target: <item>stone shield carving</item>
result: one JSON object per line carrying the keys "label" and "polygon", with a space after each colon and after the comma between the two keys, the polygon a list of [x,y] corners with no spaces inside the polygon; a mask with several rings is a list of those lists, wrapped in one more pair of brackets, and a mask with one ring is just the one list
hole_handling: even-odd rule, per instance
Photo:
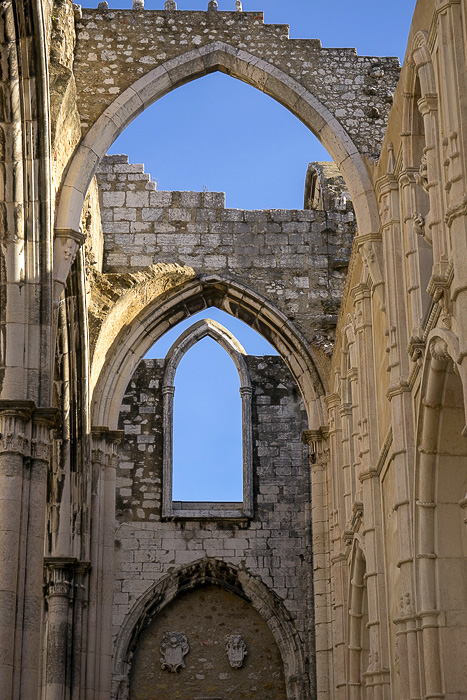
{"label": "stone shield carving", "polygon": [[162,669],[174,673],[178,672],[182,668],[186,668],[184,661],[184,657],[189,651],[189,645],[186,635],[176,632],[165,632],[160,648],[161,655],[162,655],[160,660]]}
{"label": "stone shield carving", "polygon": [[234,634],[229,637],[226,645],[226,649],[228,656],[230,664],[233,668],[241,668],[243,664],[244,658],[247,654],[246,645],[240,634]]}

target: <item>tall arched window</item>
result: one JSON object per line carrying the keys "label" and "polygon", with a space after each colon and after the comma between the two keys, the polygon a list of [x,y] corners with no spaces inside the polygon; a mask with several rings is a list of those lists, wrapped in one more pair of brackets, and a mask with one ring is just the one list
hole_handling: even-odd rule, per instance
{"label": "tall arched window", "polygon": [[[251,402],[252,390],[243,347],[227,329],[211,319],[205,319],[196,323],[184,332],[171,347],[167,355],[162,389],[164,406],[163,438],[164,442],[163,495],[162,517],[210,518],[214,517],[232,518],[251,517],[253,509],[252,484],[252,445]],[[242,501],[234,503],[220,502],[198,503],[194,501],[176,501],[173,497],[174,440],[174,410],[175,376],[178,367],[185,354],[197,343],[207,337],[213,339],[225,350],[233,361],[239,375],[242,412],[242,448],[243,494]]]}

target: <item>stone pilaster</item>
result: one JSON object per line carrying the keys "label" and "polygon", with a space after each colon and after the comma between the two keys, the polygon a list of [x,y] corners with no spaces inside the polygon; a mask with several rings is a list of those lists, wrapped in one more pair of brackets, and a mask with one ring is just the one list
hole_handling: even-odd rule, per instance
{"label": "stone pilaster", "polygon": [[311,472],[312,532],[313,566],[313,580],[315,623],[316,689],[316,697],[323,700],[327,700],[332,697],[330,670],[332,653],[331,604],[329,585],[330,575],[328,513],[328,477],[327,473],[329,456],[327,441],[329,433],[327,426],[316,430],[308,430],[303,432],[302,441],[309,446],[309,456]]}
{"label": "stone pilaster", "polygon": [[111,627],[114,573],[115,506],[116,490],[116,469],[118,461],[118,445],[122,438],[122,431],[111,431],[106,427],[95,427],[92,431],[92,476],[93,484],[91,508],[91,516],[93,524],[91,540],[91,569],[90,576],[88,646],[87,662],[88,692],[87,699],[109,700],[111,691],[111,681],[112,631]]}
{"label": "stone pilaster", "polygon": [[56,420],[56,409],[36,409],[33,402],[2,400],[0,404],[0,549],[4,554],[4,563],[0,570],[0,657],[3,662],[0,667],[0,681],[5,697],[14,700],[25,697],[36,697],[39,680],[42,604],[42,574],[45,526],[47,469],[50,456],[50,431]]}

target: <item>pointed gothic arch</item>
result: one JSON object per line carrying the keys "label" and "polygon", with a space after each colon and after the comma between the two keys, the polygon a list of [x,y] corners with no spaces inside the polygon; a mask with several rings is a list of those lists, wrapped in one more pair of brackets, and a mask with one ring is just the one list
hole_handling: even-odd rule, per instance
{"label": "pointed gothic arch", "polygon": [[[163,430],[163,454],[162,515],[167,518],[180,517],[212,518],[227,517],[253,517],[253,446],[251,412],[252,388],[248,369],[244,358],[245,350],[232,333],[226,328],[212,319],[203,319],[194,324],[179,336],[170,348],[166,357],[166,366],[162,384],[164,425]],[[213,503],[201,505],[194,510],[175,507],[172,499],[173,469],[173,412],[174,408],[175,376],[178,365],[187,352],[197,343],[206,337],[210,337],[224,349],[232,360],[237,370],[240,381],[240,391],[242,406],[242,456],[243,478],[243,504],[223,504]]]}
{"label": "pointed gothic arch", "polygon": [[[80,143],[67,169],[62,186],[57,210],[56,227],[58,231],[78,231],[83,202],[90,183],[99,163],[113,142],[129,123],[146,108],[169,92],[186,83],[212,72],[220,71],[243,81],[267,94],[287,108],[305,124],[326,148],[345,177],[355,208],[359,230],[363,234],[379,231],[379,216],[374,190],[365,159],[359,152],[351,137],[329,109],[301,84],[279,69],[246,51],[237,49],[221,41],[216,41],[188,52],[155,68],[121,93],[93,124]],[[57,245],[57,254],[53,265],[58,269],[63,267],[63,253]]]}
{"label": "pointed gothic arch", "polygon": [[418,422],[414,490],[414,519],[415,577],[417,606],[415,610],[409,596],[408,603],[411,613],[417,616],[421,626],[420,649],[425,662],[422,682],[424,695],[452,696],[465,688],[467,677],[466,664],[458,664],[446,674],[447,660],[452,659],[467,642],[467,517],[467,446],[465,438],[465,389],[459,371],[459,341],[452,331],[435,329],[427,339],[428,351],[423,373],[421,409]]}
{"label": "pointed gothic arch", "polygon": [[186,566],[177,569],[154,584],[137,600],[120,627],[114,646],[112,674],[113,678],[114,696],[122,700],[126,699],[129,675],[133,656],[142,632],[163,609],[179,595],[207,584],[218,586],[235,594],[250,603],[263,619],[269,628],[279,648],[282,659],[288,700],[307,700],[310,696],[310,690],[303,645],[290,614],[282,602],[257,576],[253,576],[246,568],[240,569],[233,565],[216,559],[207,558],[196,561]]}
{"label": "pointed gothic arch", "polygon": [[267,339],[278,352],[291,371],[304,400],[310,426],[326,425],[324,400],[325,384],[325,368],[320,366],[319,356],[287,317],[257,292],[236,282],[215,277],[192,279],[165,293],[154,293],[145,287],[140,295],[136,295],[131,291],[122,296],[110,313],[108,322],[102,329],[96,344],[91,371],[91,408],[93,425],[117,426],[120,404],[130,378],[138,363],[157,340],[171,327],[201,310],[214,306],[242,320]]}

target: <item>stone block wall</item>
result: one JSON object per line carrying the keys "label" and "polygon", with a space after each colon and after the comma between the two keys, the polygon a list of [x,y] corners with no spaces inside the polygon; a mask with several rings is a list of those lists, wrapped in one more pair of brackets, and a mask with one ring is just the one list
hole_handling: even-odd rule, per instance
{"label": "stone block wall", "polygon": [[[184,700],[188,698],[198,700],[252,700],[285,700],[286,693],[280,654],[272,634],[265,622],[249,603],[230,592],[216,586],[208,585],[180,596],[162,611],[143,633],[140,644],[135,655],[130,681],[130,697],[140,700]],[[185,635],[189,649],[183,660],[184,666],[176,673],[171,673],[161,668],[160,646],[167,630],[178,630]],[[234,633],[241,635],[246,647],[246,654],[240,667],[231,667],[226,649],[226,641]]]}
{"label": "stone block wall", "polygon": [[119,426],[125,433],[121,447],[117,479],[116,568],[113,625],[116,634],[137,599],[167,574],[201,559],[211,558],[248,571],[263,582],[282,602],[301,636],[306,649],[307,630],[312,629],[312,606],[307,607],[307,597],[312,589],[311,544],[310,524],[308,519],[310,494],[308,457],[300,436],[307,422],[303,405],[293,378],[281,359],[274,356],[257,357],[246,356],[253,388],[252,407],[254,490],[254,517],[250,520],[161,520],[162,446],[162,405],[161,384],[165,360],[143,360],[137,368],[127,389],[121,409]]}
{"label": "stone block wall", "polygon": [[[83,130],[87,131],[108,105],[139,79],[146,78],[141,100],[147,100],[145,107],[153,101],[151,86],[151,72],[159,68],[167,84],[166,90],[176,88],[188,53],[196,63],[196,75],[210,72],[214,69],[206,56],[206,49],[215,43],[219,51],[230,50],[233,55],[228,72],[242,77],[242,70],[237,62],[247,62],[249,82],[268,93],[268,78],[284,74],[282,101],[286,106],[291,98],[288,85],[295,80],[301,93],[308,91],[328,109],[331,115],[341,123],[351,137],[361,153],[377,157],[382,140],[394,89],[399,76],[399,59],[359,56],[353,48],[322,48],[319,39],[289,39],[288,25],[265,24],[262,12],[180,12],[115,10],[83,9],[81,18],[76,22],[77,38],[75,65],[79,108]],[[175,68],[173,79],[168,76],[167,66]],[[258,72],[258,65],[264,66],[265,73]]]}
{"label": "stone block wall", "polygon": [[313,332],[334,326],[340,302],[355,229],[354,211],[279,210],[242,210],[225,208],[225,194],[213,192],[159,192],[142,165],[130,164],[127,156],[106,156],[97,174],[101,197],[100,202],[104,236],[104,273],[121,273],[139,269],[160,262],[191,266],[199,276],[215,275],[244,284],[270,299],[312,339]]}

